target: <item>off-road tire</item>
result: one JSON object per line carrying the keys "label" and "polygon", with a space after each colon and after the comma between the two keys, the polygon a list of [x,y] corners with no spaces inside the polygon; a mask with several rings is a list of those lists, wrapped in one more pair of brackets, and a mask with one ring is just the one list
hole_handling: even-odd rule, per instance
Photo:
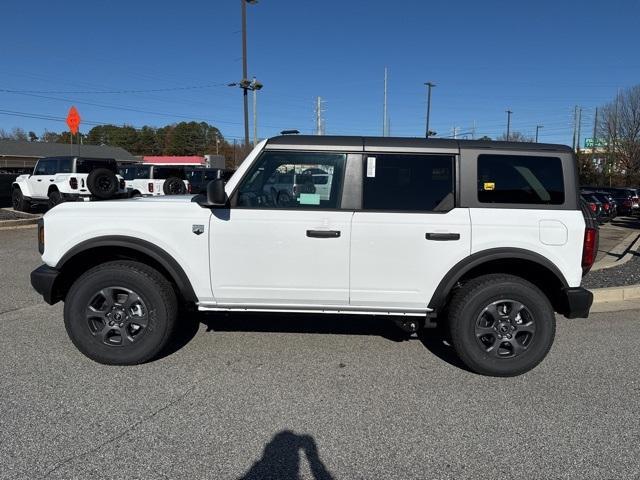
{"label": "off-road tire", "polygon": [[119,184],[116,174],[107,168],[96,168],[90,172],[87,178],[87,187],[93,196],[99,199],[104,200],[110,199],[117,193]]}
{"label": "off-road tire", "polygon": [[[174,332],[177,321],[178,304],[175,292],[171,284],[164,276],[154,269],[138,262],[121,260],[109,262],[94,267],[75,280],[66,297],[64,308],[64,319],[67,332],[74,345],[86,356],[99,363],[111,365],[130,365],[143,363],[152,360],[166,347]],[[146,308],[147,324],[142,332],[143,336],[137,340],[117,345],[104,344],[103,335],[92,333],[86,311],[91,301],[97,293],[109,288],[129,289],[139,296]],[[110,329],[105,321],[105,328]]]}
{"label": "off-road tire", "polygon": [[14,187],[12,191],[12,206],[15,211],[28,212],[31,208],[31,203],[27,200],[25,198],[21,191],[20,187]]}
{"label": "off-road tire", "polygon": [[182,195],[187,193],[187,189],[185,185],[183,180],[177,177],[170,177],[166,179],[163,185],[163,193],[166,195]]}
{"label": "off-road tire", "polygon": [[48,205],[49,209],[51,209],[60,204],[64,202],[64,199],[61,193],[57,190],[53,190],[49,192],[48,197]]}
{"label": "off-road tire", "polygon": [[[545,357],[551,348],[555,334],[555,318],[554,311],[548,299],[540,289],[531,283],[519,277],[505,274],[489,274],[471,280],[462,286],[453,296],[449,305],[448,321],[453,347],[461,360],[471,370],[479,374],[504,377],[520,375],[536,367]],[[511,358],[499,358],[487,352],[478,338],[477,329],[483,311],[491,304],[506,299],[524,304],[533,318],[535,329],[531,342],[523,352]]]}

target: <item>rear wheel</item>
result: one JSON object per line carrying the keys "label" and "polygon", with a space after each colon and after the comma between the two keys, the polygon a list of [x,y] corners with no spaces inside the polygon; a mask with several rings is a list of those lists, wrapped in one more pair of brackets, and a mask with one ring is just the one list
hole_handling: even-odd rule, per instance
{"label": "rear wheel", "polygon": [[453,346],[461,360],[472,370],[481,374],[496,376],[516,376],[531,370],[542,361],[550,349],[555,335],[555,317],[553,309],[547,297],[534,285],[519,277],[501,274],[492,274],[476,278],[465,284],[452,298],[448,318]]}
{"label": "rear wheel", "polygon": [[64,311],[65,326],[72,341],[83,354],[95,361],[103,364],[128,365],[146,362],[157,356],[167,344],[173,333],[177,319],[177,300],[174,290],[166,278],[152,268],[134,261],[113,261],[94,267],[76,280],[66,297]]}
{"label": "rear wheel", "polygon": [[12,205],[13,209],[17,211],[26,212],[30,210],[31,206],[30,202],[25,199],[20,188],[19,187],[15,187],[12,192]]}

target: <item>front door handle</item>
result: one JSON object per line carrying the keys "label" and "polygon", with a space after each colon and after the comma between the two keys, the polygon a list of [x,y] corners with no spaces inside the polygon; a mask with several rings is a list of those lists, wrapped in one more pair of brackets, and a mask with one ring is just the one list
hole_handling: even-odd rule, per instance
{"label": "front door handle", "polygon": [[50,182],[54,182],[55,180],[54,179],[50,179]]}
{"label": "front door handle", "polygon": [[460,239],[460,233],[426,233],[424,237],[428,240],[441,241],[454,241]]}
{"label": "front door handle", "polygon": [[339,238],[342,232],[335,230],[306,230],[306,237],[321,238]]}
{"label": "front door handle", "polygon": [[38,182],[41,182],[43,180],[41,179],[37,179]]}

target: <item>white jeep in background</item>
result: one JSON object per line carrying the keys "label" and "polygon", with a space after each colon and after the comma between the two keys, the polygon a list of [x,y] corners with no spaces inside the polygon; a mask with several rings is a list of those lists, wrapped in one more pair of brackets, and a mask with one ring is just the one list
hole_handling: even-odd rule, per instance
{"label": "white jeep in background", "polygon": [[115,159],[94,158],[67,156],[42,158],[38,161],[32,173],[18,176],[12,185],[12,206],[17,211],[28,211],[33,204],[46,204],[51,208],[63,202],[72,201],[104,200],[127,197],[123,178],[117,174],[117,163]]}
{"label": "white jeep in background", "polygon": [[129,164],[120,166],[119,171],[125,182],[125,187],[130,197],[145,196],[180,195],[186,194],[191,192],[189,181],[186,178],[185,167],[181,165]]}

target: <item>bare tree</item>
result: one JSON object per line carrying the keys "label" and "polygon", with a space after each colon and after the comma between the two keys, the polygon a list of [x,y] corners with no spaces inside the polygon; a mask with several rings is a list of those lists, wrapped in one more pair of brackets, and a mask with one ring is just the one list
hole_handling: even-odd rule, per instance
{"label": "bare tree", "polygon": [[[512,131],[509,135],[508,141],[515,142],[534,142],[535,140],[534,138],[517,131]],[[504,134],[499,137],[495,140],[502,141],[507,141],[506,134]]]}
{"label": "bare tree", "polygon": [[618,167],[630,175],[640,169],[640,84],[618,93],[613,101],[601,108],[601,114],[597,130],[599,139],[606,141],[609,149]]}

